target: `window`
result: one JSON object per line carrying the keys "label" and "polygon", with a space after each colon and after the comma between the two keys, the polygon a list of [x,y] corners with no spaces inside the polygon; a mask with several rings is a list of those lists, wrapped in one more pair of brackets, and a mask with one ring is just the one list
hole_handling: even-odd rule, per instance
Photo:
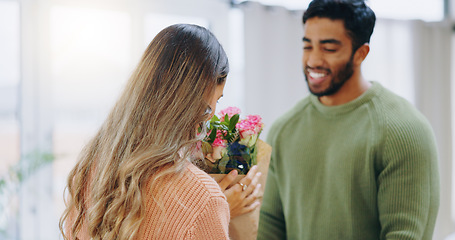
{"label": "window", "polygon": [[20,158],[20,136],[18,116],[18,104],[20,76],[20,21],[19,4],[15,1],[0,1],[0,94],[0,144],[2,150],[0,159],[0,239],[4,238],[9,239],[15,237],[16,220],[18,208],[17,193],[15,187],[12,183],[14,180],[9,171],[10,167],[18,163]]}
{"label": "window", "polygon": [[52,136],[55,159],[53,172],[54,196],[55,201],[58,205],[58,215],[64,210],[62,194],[69,171],[73,167],[82,148],[96,132],[113,106],[129,76],[132,67],[131,60],[132,45],[131,40],[131,20],[129,14],[122,12],[85,8],[55,6],[50,9],[50,58],[54,123]]}
{"label": "window", "polygon": [[426,21],[439,21],[443,20],[444,16],[444,4],[443,0],[379,0],[370,0],[370,6],[376,13],[377,17],[381,18],[402,19],[418,19]]}

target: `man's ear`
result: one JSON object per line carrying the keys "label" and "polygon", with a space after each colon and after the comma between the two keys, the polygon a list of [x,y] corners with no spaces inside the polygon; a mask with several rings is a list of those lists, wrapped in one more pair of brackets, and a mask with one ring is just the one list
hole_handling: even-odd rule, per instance
{"label": "man's ear", "polygon": [[369,44],[367,43],[365,43],[356,50],[354,57],[354,64],[359,66],[364,61],[368,54],[370,50]]}

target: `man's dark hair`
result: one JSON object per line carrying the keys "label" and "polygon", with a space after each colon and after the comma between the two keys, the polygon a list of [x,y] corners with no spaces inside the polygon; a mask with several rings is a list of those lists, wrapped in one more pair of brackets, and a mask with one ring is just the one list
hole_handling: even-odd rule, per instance
{"label": "man's dark hair", "polygon": [[308,19],[315,17],[328,18],[332,20],[344,20],[344,25],[352,41],[353,48],[353,52],[357,50],[361,46],[366,43],[369,43],[375,25],[376,17],[373,11],[365,4],[364,0],[313,0],[309,5],[303,16],[303,24],[305,24]]}

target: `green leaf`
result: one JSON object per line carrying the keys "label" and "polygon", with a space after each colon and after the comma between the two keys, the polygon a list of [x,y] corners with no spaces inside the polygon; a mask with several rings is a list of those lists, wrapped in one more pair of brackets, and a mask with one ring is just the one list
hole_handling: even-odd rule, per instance
{"label": "green leaf", "polygon": [[16,176],[15,176],[19,182],[22,182],[24,180],[24,176],[25,177],[23,172],[22,171],[18,171],[16,174]]}
{"label": "green leaf", "polygon": [[213,151],[211,144],[207,142],[202,142],[201,147],[202,150],[204,154],[205,155],[209,153],[212,153]]}
{"label": "green leaf", "polygon": [[233,131],[235,128],[237,123],[238,123],[240,115],[239,117],[239,114],[235,114],[230,120],[229,129],[229,131]]}
{"label": "green leaf", "polygon": [[209,136],[209,138],[208,142],[211,144],[213,143],[216,138],[217,131],[215,130],[217,129],[213,129]]}
{"label": "green leaf", "polygon": [[3,189],[6,188],[6,180],[4,179],[0,179],[0,193],[3,193]]}
{"label": "green leaf", "polygon": [[224,156],[220,159],[218,164],[218,168],[220,171],[220,173],[225,174],[226,172],[226,166],[229,162],[229,157],[225,155],[226,156]]}
{"label": "green leaf", "polygon": [[221,124],[219,127],[219,129],[227,131],[229,131],[229,126],[225,124]]}

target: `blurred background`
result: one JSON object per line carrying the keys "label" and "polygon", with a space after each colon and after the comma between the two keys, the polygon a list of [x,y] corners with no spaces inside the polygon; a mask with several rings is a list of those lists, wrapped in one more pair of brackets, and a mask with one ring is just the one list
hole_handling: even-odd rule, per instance
{"label": "blurred background", "polygon": [[[73,166],[81,149],[99,127],[111,108],[145,48],[159,30],[174,23],[194,23],[209,28],[223,45],[230,59],[231,69],[224,95],[217,109],[235,105],[243,110],[242,114],[261,114],[267,127],[260,138],[265,139],[268,129],[276,118],[288,110],[308,93],[301,66],[303,28],[300,20],[309,0],[264,0],[260,1],[216,0],[0,0],[0,239],[37,239],[48,240],[61,239],[58,227],[58,220],[64,208],[63,196],[67,175]],[[455,0],[369,0],[368,4],[375,11],[378,18],[371,42],[371,51],[363,66],[364,75],[369,80],[377,81],[411,102],[430,120],[437,138],[440,158],[441,202],[434,239],[448,239],[455,230],[453,163],[454,113],[452,96],[454,75],[451,70],[454,64],[454,32]]]}

